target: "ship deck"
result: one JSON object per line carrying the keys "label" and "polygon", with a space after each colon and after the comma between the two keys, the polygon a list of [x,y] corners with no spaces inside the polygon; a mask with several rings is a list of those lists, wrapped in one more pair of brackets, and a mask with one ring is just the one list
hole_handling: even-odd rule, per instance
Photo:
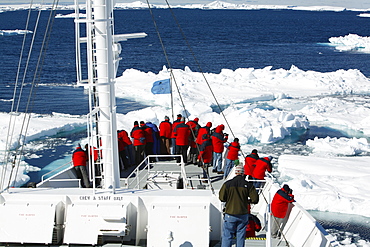
{"label": "ship deck", "polygon": [[[75,203],[81,205],[91,202],[96,199],[102,201],[121,201],[120,203],[134,202],[134,197],[141,197],[148,205],[154,203],[159,207],[165,203],[173,204],[179,202],[183,203],[185,206],[188,201],[204,203],[204,198],[208,198],[215,205],[220,203],[218,199],[218,192],[225,180],[222,174],[212,173],[212,167],[208,167],[209,178],[203,178],[203,168],[193,164],[189,164],[177,163],[175,159],[168,158],[164,160],[155,160],[149,163],[147,162],[138,167],[131,167],[121,172],[120,180],[121,188],[111,189],[69,187],[63,188],[56,186],[52,187],[22,188],[11,188],[6,192],[2,194],[3,201],[10,201],[15,204],[28,199],[35,202],[44,200],[46,194],[50,203],[57,203],[62,196],[67,204]],[[264,219],[265,209],[259,205],[252,207],[252,213],[258,217],[262,224],[262,230],[256,234],[256,238],[246,239],[246,246],[258,247],[259,246],[266,246],[266,233],[264,223]],[[147,246],[145,242],[137,245],[134,243],[116,243],[108,242],[99,246],[128,246]],[[271,239],[271,246],[287,246],[287,243],[282,239]],[[216,247],[221,247],[220,241],[211,240],[209,246]],[[183,185],[184,189],[178,190],[178,181],[181,176],[183,179]],[[70,245],[60,244],[62,245],[47,245],[50,246],[72,246]],[[233,176],[235,170],[232,170],[228,179]],[[37,246],[37,244],[28,245],[24,244],[23,246]],[[268,188],[269,192],[275,189]],[[11,242],[6,245],[11,246]],[[217,235],[222,234],[219,231]],[[290,242],[288,246],[292,246]]]}

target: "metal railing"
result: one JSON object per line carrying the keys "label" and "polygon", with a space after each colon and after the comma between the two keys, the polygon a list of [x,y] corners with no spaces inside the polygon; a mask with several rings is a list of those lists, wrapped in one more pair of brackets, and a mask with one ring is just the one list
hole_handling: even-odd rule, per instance
{"label": "metal railing", "polygon": [[[69,162],[58,167],[42,175],[41,179],[41,183],[44,182],[45,178],[46,177],[50,175],[51,177],[51,174],[54,174],[55,176],[59,174],[64,172],[65,170],[69,170],[65,168],[68,168],[66,167],[71,168],[73,165],[71,160],[70,162]],[[59,172],[56,173],[56,171],[58,171],[59,169]]]}
{"label": "metal railing", "polygon": [[175,165],[180,166],[181,177],[186,180],[186,173],[185,171],[183,157],[180,155],[148,155],[127,177],[128,178],[120,179],[124,181],[124,187],[126,188],[137,189],[143,189],[144,186],[141,186],[144,182],[146,186],[147,179],[151,171],[152,165],[156,165],[157,166],[163,164],[169,165],[168,164],[170,163],[164,163],[166,162],[161,163],[160,161],[150,162],[150,160],[154,159],[158,160],[163,159],[168,159],[172,158],[175,160],[180,158],[180,162],[174,162],[171,164]]}

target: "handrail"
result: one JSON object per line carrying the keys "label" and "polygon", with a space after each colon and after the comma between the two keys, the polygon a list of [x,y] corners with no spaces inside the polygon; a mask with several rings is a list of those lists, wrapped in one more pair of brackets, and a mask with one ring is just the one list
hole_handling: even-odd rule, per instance
{"label": "handrail", "polygon": [[[177,162],[173,164],[180,164],[182,168],[181,167],[181,172],[183,176],[183,179],[186,179],[186,174],[184,169],[183,168],[183,164],[184,164],[182,155],[148,155],[124,180],[125,180],[125,184],[126,188],[128,188],[136,181],[136,185],[132,188],[138,188],[138,187],[143,180],[144,180],[145,176],[139,177],[141,176],[138,176],[147,170],[147,174],[149,174],[150,170],[150,165],[154,162],[150,162],[150,158],[180,158],[181,160],[179,163]],[[137,179],[135,179],[131,182],[129,182],[129,179],[134,177],[135,175]],[[146,163],[146,165],[145,166],[141,168],[141,166]]]}
{"label": "handrail", "polygon": [[41,182],[43,182],[46,176],[51,174],[55,172],[57,170],[61,170],[61,168],[66,167],[68,166],[66,165],[71,165],[72,163],[72,161],[69,162],[58,167],[52,170],[47,173],[43,174],[41,178]]}
{"label": "handrail", "polygon": [[[293,202],[290,207],[285,219],[284,226],[280,230],[281,234],[281,238],[279,242],[279,246],[306,246],[306,243],[314,241],[321,241],[321,245],[326,247],[333,246],[332,244],[321,229],[317,227],[317,221],[308,213],[304,209],[298,202]],[[268,225],[266,231],[266,246],[271,246],[272,244],[270,237],[271,231],[270,233],[271,226],[274,222],[274,218],[272,215],[270,206],[272,197],[280,187],[277,183],[274,182],[274,177],[269,174],[265,178],[266,182],[260,194],[260,202],[253,206],[251,210],[264,216],[265,221],[265,225]],[[305,235],[295,233],[299,221],[305,225],[300,227],[305,228]],[[312,222],[312,224],[307,225],[307,222]],[[248,180],[252,182],[256,180]]]}

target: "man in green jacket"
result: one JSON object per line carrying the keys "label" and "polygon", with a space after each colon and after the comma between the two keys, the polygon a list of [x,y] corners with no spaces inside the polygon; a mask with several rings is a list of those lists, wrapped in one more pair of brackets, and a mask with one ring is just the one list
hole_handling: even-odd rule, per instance
{"label": "man in green jacket", "polygon": [[244,172],[244,168],[240,165],[235,168],[235,174],[236,176],[232,179],[225,182],[222,186],[219,192],[219,197],[220,201],[225,202],[224,219],[223,226],[222,243],[221,247],[231,247],[233,238],[236,234],[236,247],[244,247],[245,239],[246,227],[248,223],[249,213],[249,204],[257,204],[259,200],[258,194],[255,188],[251,182],[247,182],[243,176]]}

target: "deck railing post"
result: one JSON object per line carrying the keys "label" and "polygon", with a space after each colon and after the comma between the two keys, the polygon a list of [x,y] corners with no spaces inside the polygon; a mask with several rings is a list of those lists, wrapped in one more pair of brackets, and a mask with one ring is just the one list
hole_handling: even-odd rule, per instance
{"label": "deck railing post", "polygon": [[271,235],[271,231],[272,223],[271,225],[272,219],[271,206],[270,201],[271,203],[270,194],[271,193],[267,193],[267,197],[268,202],[267,207],[267,217],[268,217],[267,221],[266,238],[266,247],[272,247]]}

